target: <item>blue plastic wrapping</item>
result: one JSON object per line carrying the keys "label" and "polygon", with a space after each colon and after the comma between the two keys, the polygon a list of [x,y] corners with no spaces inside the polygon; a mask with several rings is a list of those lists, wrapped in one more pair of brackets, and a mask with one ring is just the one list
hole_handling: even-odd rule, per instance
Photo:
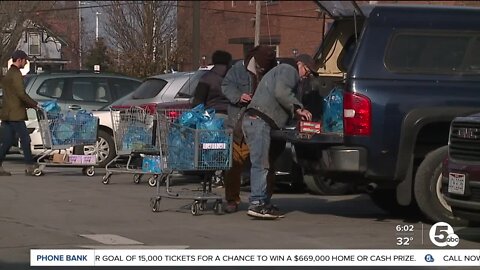
{"label": "blue plastic wrapping", "polygon": [[144,124],[141,124],[136,125],[128,126],[127,130],[124,134],[122,140],[122,149],[138,150],[147,149],[151,149],[152,137],[152,133],[148,131]]}
{"label": "blue plastic wrapping", "polygon": [[329,94],[329,95],[324,98],[323,114],[322,123],[322,132],[332,132],[339,133],[343,132],[343,92],[341,87],[335,87]]}
{"label": "blue plastic wrapping", "polygon": [[94,118],[93,114],[84,110],[81,110],[77,112],[76,117],[76,122],[78,123],[77,127],[77,131],[76,131],[79,135],[78,137],[80,141],[88,142],[92,141],[92,137],[96,139],[97,133],[97,122],[96,118]]}
{"label": "blue plastic wrapping", "polygon": [[161,158],[160,156],[154,155],[145,155],[147,156],[143,157],[142,166],[142,172],[147,173],[159,174],[162,173]]}
{"label": "blue plastic wrapping", "polygon": [[170,168],[178,170],[192,170],[218,168],[226,168],[230,161],[230,138],[228,133],[224,129],[224,120],[220,118],[215,118],[215,111],[211,109],[205,111],[202,104],[189,111],[183,113],[180,117],[177,122],[171,125],[167,139],[168,149],[167,162]]}
{"label": "blue plastic wrapping", "polygon": [[51,100],[43,102],[40,106],[46,112],[47,116],[48,119],[57,118],[57,117],[61,117],[61,108],[58,104],[56,100]]}
{"label": "blue plastic wrapping", "polygon": [[[47,117],[49,121],[49,126],[52,137],[52,145],[82,145],[86,144],[89,145],[95,143],[97,135],[97,119],[89,112],[82,110],[77,112],[69,111],[64,114],[52,109],[52,113],[47,113]],[[49,108],[56,108],[50,105],[49,104]]]}

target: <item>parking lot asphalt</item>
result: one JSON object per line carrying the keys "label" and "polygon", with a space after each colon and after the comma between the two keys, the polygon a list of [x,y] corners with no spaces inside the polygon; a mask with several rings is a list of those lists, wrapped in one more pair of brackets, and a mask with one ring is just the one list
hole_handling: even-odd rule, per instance
{"label": "parking lot asphalt", "polygon": [[[108,186],[101,183],[105,170],[97,169],[94,177],[82,176],[80,168],[67,168],[47,167],[44,175],[39,177],[25,176],[20,158],[14,158],[5,162],[4,167],[12,171],[13,176],[0,178],[0,269],[29,269],[29,249],[105,248],[110,249],[268,249],[357,249],[434,248],[427,236],[431,225],[417,219],[407,220],[391,216],[376,207],[366,195],[328,196],[316,196],[305,193],[297,194],[277,193],[272,201],[288,214],[285,218],[271,221],[255,220],[246,215],[248,196],[248,189],[241,192],[242,202],[239,213],[216,215],[211,211],[212,203],[207,204],[209,209],[199,216],[191,216],[190,209],[191,200],[162,199],[159,212],[152,212],[150,198],[156,195],[156,189],[148,186],[145,181],[134,185],[132,174],[114,174]],[[456,233],[462,238],[457,248],[480,248],[480,232],[478,228],[456,228]],[[395,225],[414,224],[415,232],[409,246],[397,246]],[[174,187],[179,191],[190,191],[199,187],[199,178],[179,176]],[[223,195],[224,190],[220,187],[216,192]]]}

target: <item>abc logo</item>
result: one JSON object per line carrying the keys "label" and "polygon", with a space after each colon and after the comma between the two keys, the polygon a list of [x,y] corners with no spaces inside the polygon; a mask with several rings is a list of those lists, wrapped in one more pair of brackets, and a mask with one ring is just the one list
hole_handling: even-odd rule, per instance
{"label": "abc logo", "polygon": [[444,222],[438,222],[432,226],[429,232],[429,236],[432,243],[437,246],[442,247],[448,246],[453,247],[458,245],[459,243],[459,239],[458,235],[455,234],[453,229],[448,223]]}

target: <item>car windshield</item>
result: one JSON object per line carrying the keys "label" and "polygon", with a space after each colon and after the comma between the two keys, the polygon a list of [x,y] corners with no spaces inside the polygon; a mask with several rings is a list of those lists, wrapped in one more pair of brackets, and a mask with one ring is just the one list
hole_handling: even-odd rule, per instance
{"label": "car windshield", "polygon": [[167,83],[167,81],[160,79],[153,78],[149,78],[142,83],[136,90],[129,94],[119,99],[112,103],[105,105],[97,110],[102,111],[108,110],[112,106],[116,106],[125,104],[125,101],[135,99],[145,99],[152,98],[158,95]]}
{"label": "car windshield", "polygon": [[165,86],[167,83],[167,81],[160,79],[150,78],[145,81],[134,91],[132,95],[132,99],[145,99],[152,98],[158,95]]}

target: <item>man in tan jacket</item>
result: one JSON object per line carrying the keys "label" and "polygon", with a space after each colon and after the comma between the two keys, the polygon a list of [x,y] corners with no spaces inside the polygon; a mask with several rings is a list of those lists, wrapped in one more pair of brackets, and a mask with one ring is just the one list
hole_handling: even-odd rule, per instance
{"label": "man in tan jacket", "polygon": [[9,149],[12,145],[16,133],[20,140],[26,166],[25,174],[32,175],[35,168],[30,146],[31,142],[29,133],[26,127],[25,120],[27,120],[27,108],[36,108],[38,103],[26,94],[22,76],[20,69],[26,65],[28,57],[24,51],[18,50],[12,54],[12,64],[2,81],[3,89],[3,104],[0,115],[2,131],[2,142],[0,146],[0,176],[9,176],[12,174],[4,170],[2,164]]}

